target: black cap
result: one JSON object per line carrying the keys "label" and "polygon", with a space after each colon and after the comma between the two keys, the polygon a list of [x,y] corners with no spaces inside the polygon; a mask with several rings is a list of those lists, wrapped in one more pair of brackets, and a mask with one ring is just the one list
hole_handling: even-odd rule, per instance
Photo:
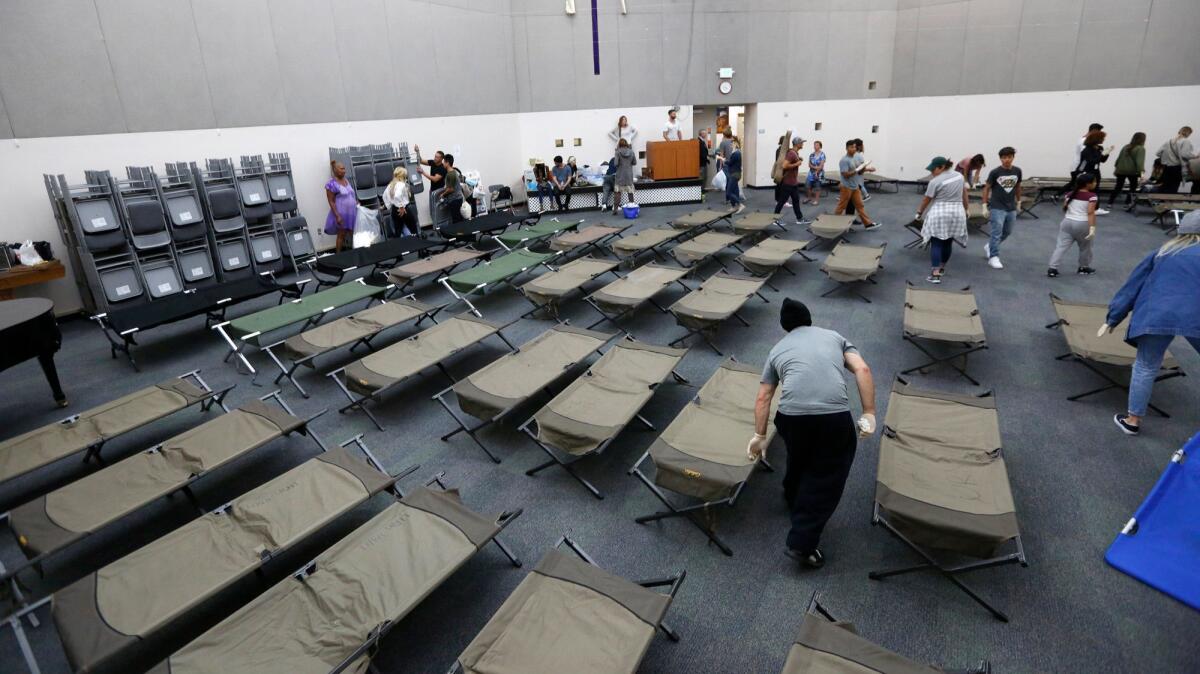
{"label": "black cap", "polygon": [[780,315],[780,322],[781,326],[785,331],[789,332],[799,327],[811,326],[812,322],[811,313],[805,304],[799,301],[789,298],[785,298],[782,303]]}

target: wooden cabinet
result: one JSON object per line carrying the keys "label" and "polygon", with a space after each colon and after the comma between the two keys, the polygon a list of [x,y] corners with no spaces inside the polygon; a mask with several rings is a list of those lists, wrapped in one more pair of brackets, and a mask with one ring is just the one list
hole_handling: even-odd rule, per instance
{"label": "wooden cabinet", "polygon": [[696,138],[676,141],[648,141],[646,147],[646,163],[654,180],[666,180],[686,178],[696,178],[700,176],[699,147]]}

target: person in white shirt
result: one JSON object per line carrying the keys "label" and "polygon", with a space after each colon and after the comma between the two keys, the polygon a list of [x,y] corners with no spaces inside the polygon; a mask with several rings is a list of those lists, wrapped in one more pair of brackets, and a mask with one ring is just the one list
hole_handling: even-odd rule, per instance
{"label": "person in white shirt", "polygon": [[1183,169],[1196,155],[1192,145],[1189,139],[1193,129],[1189,126],[1183,126],[1177,136],[1163,144],[1155,154],[1162,167],[1162,180],[1158,191],[1166,193],[1177,193],[1184,178]]}
{"label": "person in white shirt", "polygon": [[678,108],[672,107],[668,112],[669,119],[663,128],[662,134],[663,140],[682,140],[682,130],[680,124],[677,120]]}
{"label": "person in white shirt", "polygon": [[1082,172],[1079,166],[1083,150],[1086,146],[1086,140],[1089,134],[1103,130],[1103,125],[1098,123],[1093,123],[1089,125],[1087,133],[1080,137],[1078,141],[1074,146],[1073,159],[1069,169],[1070,180],[1059,192],[1060,196],[1074,187],[1074,183],[1076,176]]}
{"label": "person in white shirt", "polygon": [[390,216],[389,236],[412,236],[418,234],[419,230],[418,217],[416,204],[412,198],[411,188],[408,183],[408,173],[404,167],[396,167],[393,172],[393,179],[385,189],[382,198],[384,206]]}
{"label": "person in white shirt", "polygon": [[631,147],[638,134],[638,130],[629,123],[627,116],[621,114],[615,128],[609,132],[608,136],[612,141],[615,147],[621,139],[625,139]]}

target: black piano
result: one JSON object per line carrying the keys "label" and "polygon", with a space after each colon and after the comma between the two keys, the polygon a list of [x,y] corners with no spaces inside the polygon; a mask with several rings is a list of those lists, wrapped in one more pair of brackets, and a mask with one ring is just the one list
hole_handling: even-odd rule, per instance
{"label": "black piano", "polygon": [[38,358],[58,407],[66,407],[68,402],[59,382],[53,356],[61,347],[62,337],[53,312],[54,305],[51,300],[42,298],[11,299],[0,303],[0,372],[32,358]]}

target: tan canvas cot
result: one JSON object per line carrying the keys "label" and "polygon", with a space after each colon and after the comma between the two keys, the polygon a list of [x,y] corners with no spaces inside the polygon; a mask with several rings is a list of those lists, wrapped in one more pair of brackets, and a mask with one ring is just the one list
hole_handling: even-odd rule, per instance
{"label": "tan canvas cot", "polygon": [[0,442],[0,484],[86,450],[85,459],[98,458],[101,447],[111,439],[197,404],[207,411],[214,403],[224,408],[223,399],[232,386],[214,392],[199,376],[198,369],[134,392],[60,421]]}
{"label": "tan canvas cot", "polygon": [[654,428],[638,413],[668,376],[681,383],[687,382],[674,370],[688,350],[642,343],[628,339],[614,345],[582,375],[519,427],[549,456],[550,460],[525,472],[533,475],[553,465],[559,465],[599,499],[603,496],[593,485],[574,471],[571,464],[585,456],[602,452],[629,423],[637,419],[650,428]]}
{"label": "tan canvas cot", "polygon": [[574,256],[584,254],[593,249],[598,250],[614,238],[618,237],[631,226],[623,223],[615,225],[590,225],[581,229],[561,234],[550,240],[549,247],[553,250],[570,253]]}
{"label": "tan canvas cot", "polygon": [[[698,527],[725,555],[732,555],[732,550],[717,534],[711,520],[699,516],[714,506],[725,505],[732,507],[755,469],[773,470],[765,457],[756,462],[749,459],[746,452],[746,439],[754,434],[754,405],[761,378],[761,368],[726,359],[693,398],[633,466],[631,471],[663,504],[668,510],[636,518],[638,524],[680,516]],[[670,502],[663,488],[699,501],[699,504],[683,507]],[[653,480],[641,469],[647,458],[654,463]],[[768,424],[767,443],[775,436],[774,424]],[[778,403],[778,393],[772,402],[771,417]]]}
{"label": "tan canvas cot", "polygon": [[356,409],[363,411],[381,431],[383,427],[366,405],[370,401],[378,400],[383,393],[432,367],[436,367],[452,380],[441,362],[493,335],[502,340],[511,351],[512,346],[500,332],[504,325],[488,321],[464,312],[328,374],[350,401],[341,411]]}
{"label": "tan canvas cot", "polygon": [[822,264],[820,269],[832,280],[839,284],[820,296],[824,297],[843,289],[854,294],[867,303],[872,301],[852,288],[852,284],[867,283],[875,284],[873,277],[881,267],[880,262],[886,247],[886,243],[877,247],[853,245],[840,241],[830,253]]}
{"label": "tan canvas cot", "polygon": [[767,229],[773,226],[787,232],[787,227],[781,223],[780,215],[769,212],[756,211],[746,213],[732,220],[732,227],[734,232],[743,236],[758,235],[763,235]]}
{"label": "tan canvas cot", "polygon": [[[931,367],[941,364],[948,365],[973,384],[980,385],[966,370],[968,355],[987,348],[987,340],[974,295],[968,287],[960,290],[920,289],[913,287],[910,282],[906,290],[903,334],[905,339],[931,360],[900,372],[905,375],[917,371],[925,372]],[[958,349],[947,355],[936,356],[922,342],[940,342],[944,345],[953,345]]]}
{"label": "tan canvas cot", "polygon": [[[1106,323],[1108,305],[1066,301],[1051,293],[1050,298],[1058,320],[1045,327],[1050,328],[1060,328],[1070,351],[1056,359],[1061,360],[1071,359],[1087,368],[1106,382],[1104,386],[1068,397],[1071,402],[1112,389],[1128,390],[1128,381],[1137,353],[1136,348],[1126,342],[1124,338],[1128,331],[1129,317],[1103,336],[1097,336],[1097,327]],[[1186,375],[1184,371],[1169,349],[1165,354],[1156,382]],[[1149,409],[1164,417],[1171,416],[1154,404],[1148,404]],[[1111,367],[1125,370],[1121,380],[1115,378],[1110,372]]]}
{"label": "tan canvas cot", "polygon": [[[682,572],[658,581],[637,584],[601,570],[571,541],[564,539],[539,562],[458,658],[451,673],[476,674],[634,674],[660,628],[674,642],[679,637],[662,621],[686,575]],[[564,543],[576,553],[574,557],[557,549]],[[667,594],[653,591],[650,587],[667,587]]]}
{"label": "tan canvas cot", "polygon": [[644,229],[630,236],[618,239],[609,244],[610,248],[617,257],[623,259],[631,259],[648,252],[658,257],[658,252],[661,247],[686,235],[687,231],[681,231],[668,228],[656,228]]}
{"label": "tan canvas cot", "polygon": [[618,320],[635,311],[645,303],[651,303],[662,312],[666,312],[665,308],[655,302],[653,298],[673,284],[677,284],[686,291],[691,290],[680,280],[689,273],[688,269],[650,263],[634,269],[624,277],[610,283],[590,295],[585,299],[602,317],[587,327],[592,328],[606,321],[610,322],[619,327]]}
{"label": "tan canvas cot", "polygon": [[716,259],[717,254],[729,247],[735,247],[743,235],[720,232],[704,232],[698,236],[680,244],[671,250],[671,254],[680,264],[690,267],[697,267],[704,262],[710,259]]}
{"label": "tan canvas cot", "polygon": [[386,633],[488,543],[495,543],[516,567],[521,564],[496,537],[520,512],[484,517],[465,506],[457,492],[423,486],[399,499],[305,566],[179,650],[153,670],[150,674],[325,674],[332,671],[365,671],[371,652]]}
{"label": "tan canvas cot", "polygon": [[552,316],[557,316],[559,307],[564,300],[574,293],[582,291],[583,286],[606,273],[615,273],[618,262],[587,257],[583,257],[572,261],[519,286],[519,290],[535,307],[522,316],[527,317],[539,311],[547,311]]}
{"label": "tan canvas cot", "polygon": [[669,307],[669,311],[674,315],[678,324],[688,330],[686,334],[670,343],[671,347],[682,343],[693,335],[698,335],[719,355],[723,355],[712,340],[719,325],[731,318],[735,318],[745,326],[750,326],[738,313],[751,297],[757,296],[764,302],[768,301],[759,293],[766,280],[762,278],[730,274],[719,272],[708,279],[697,289],[691,292]]}
{"label": "tan canvas cot", "polygon": [[[880,446],[875,498],[874,518],[928,563],[895,571],[871,572],[873,580],[925,568],[941,573],[1002,621],[1008,618],[962,584],[954,574],[1010,563],[1026,564],[999,431],[999,421],[993,397],[963,395],[919,390],[898,379],[891,392]],[[928,550],[939,550],[983,560],[949,567],[935,561]],[[1002,548],[1015,547],[1015,552],[1004,554]]]}
{"label": "tan canvas cot", "polygon": [[51,610],[69,662],[76,671],[91,671],[122,656],[131,647],[153,638],[160,630],[179,621],[205,601],[259,568],[273,556],[295,545],[366,500],[394,484],[394,479],[363,459],[349,447],[339,447],[314,458],[55,593]]}
{"label": "tan canvas cot", "polygon": [[671,219],[668,224],[675,229],[696,230],[709,229],[719,222],[730,218],[734,213],[733,209],[720,211],[711,209],[701,209]]}
{"label": "tan canvas cot", "polygon": [[[465,432],[496,463],[501,462],[477,435],[478,431],[496,421],[571,371],[574,367],[606,344],[617,335],[557,324],[521,346],[434,396],[455,421],[459,427],[440,438],[445,441],[459,432]],[[450,393],[454,393],[459,411],[480,421],[472,424],[452,408],[446,399]]]}
{"label": "tan canvas cot", "polygon": [[396,284],[398,293],[403,293],[411,286],[421,279],[433,275],[439,278],[450,273],[456,268],[467,262],[489,258],[493,252],[487,251],[480,251],[470,247],[452,249],[402,265],[396,266],[387,272],[387,277],[390,282]]}
{"label": "tan canvas cot", "polygon": [[803,252],[811,242],[810,240],[795,241],[773,237],[761,241],[746,251],[735,259],[747,272],[767,279],[767,285],[777,290],[769,281],[770,277],[778,270],[782,270],[794,276],[794,272],[786,266],[788,261],[798,255],[806,261],[814,261]]}
{"label": "tan canvas cot", "polygon": [[809,232],[823,240],[836,243],[844,241],[846,234],[850,232],[855,216],[851,215],[838,215],[827,213],[822,213],[815,220],[811,222],[808,228]]}

